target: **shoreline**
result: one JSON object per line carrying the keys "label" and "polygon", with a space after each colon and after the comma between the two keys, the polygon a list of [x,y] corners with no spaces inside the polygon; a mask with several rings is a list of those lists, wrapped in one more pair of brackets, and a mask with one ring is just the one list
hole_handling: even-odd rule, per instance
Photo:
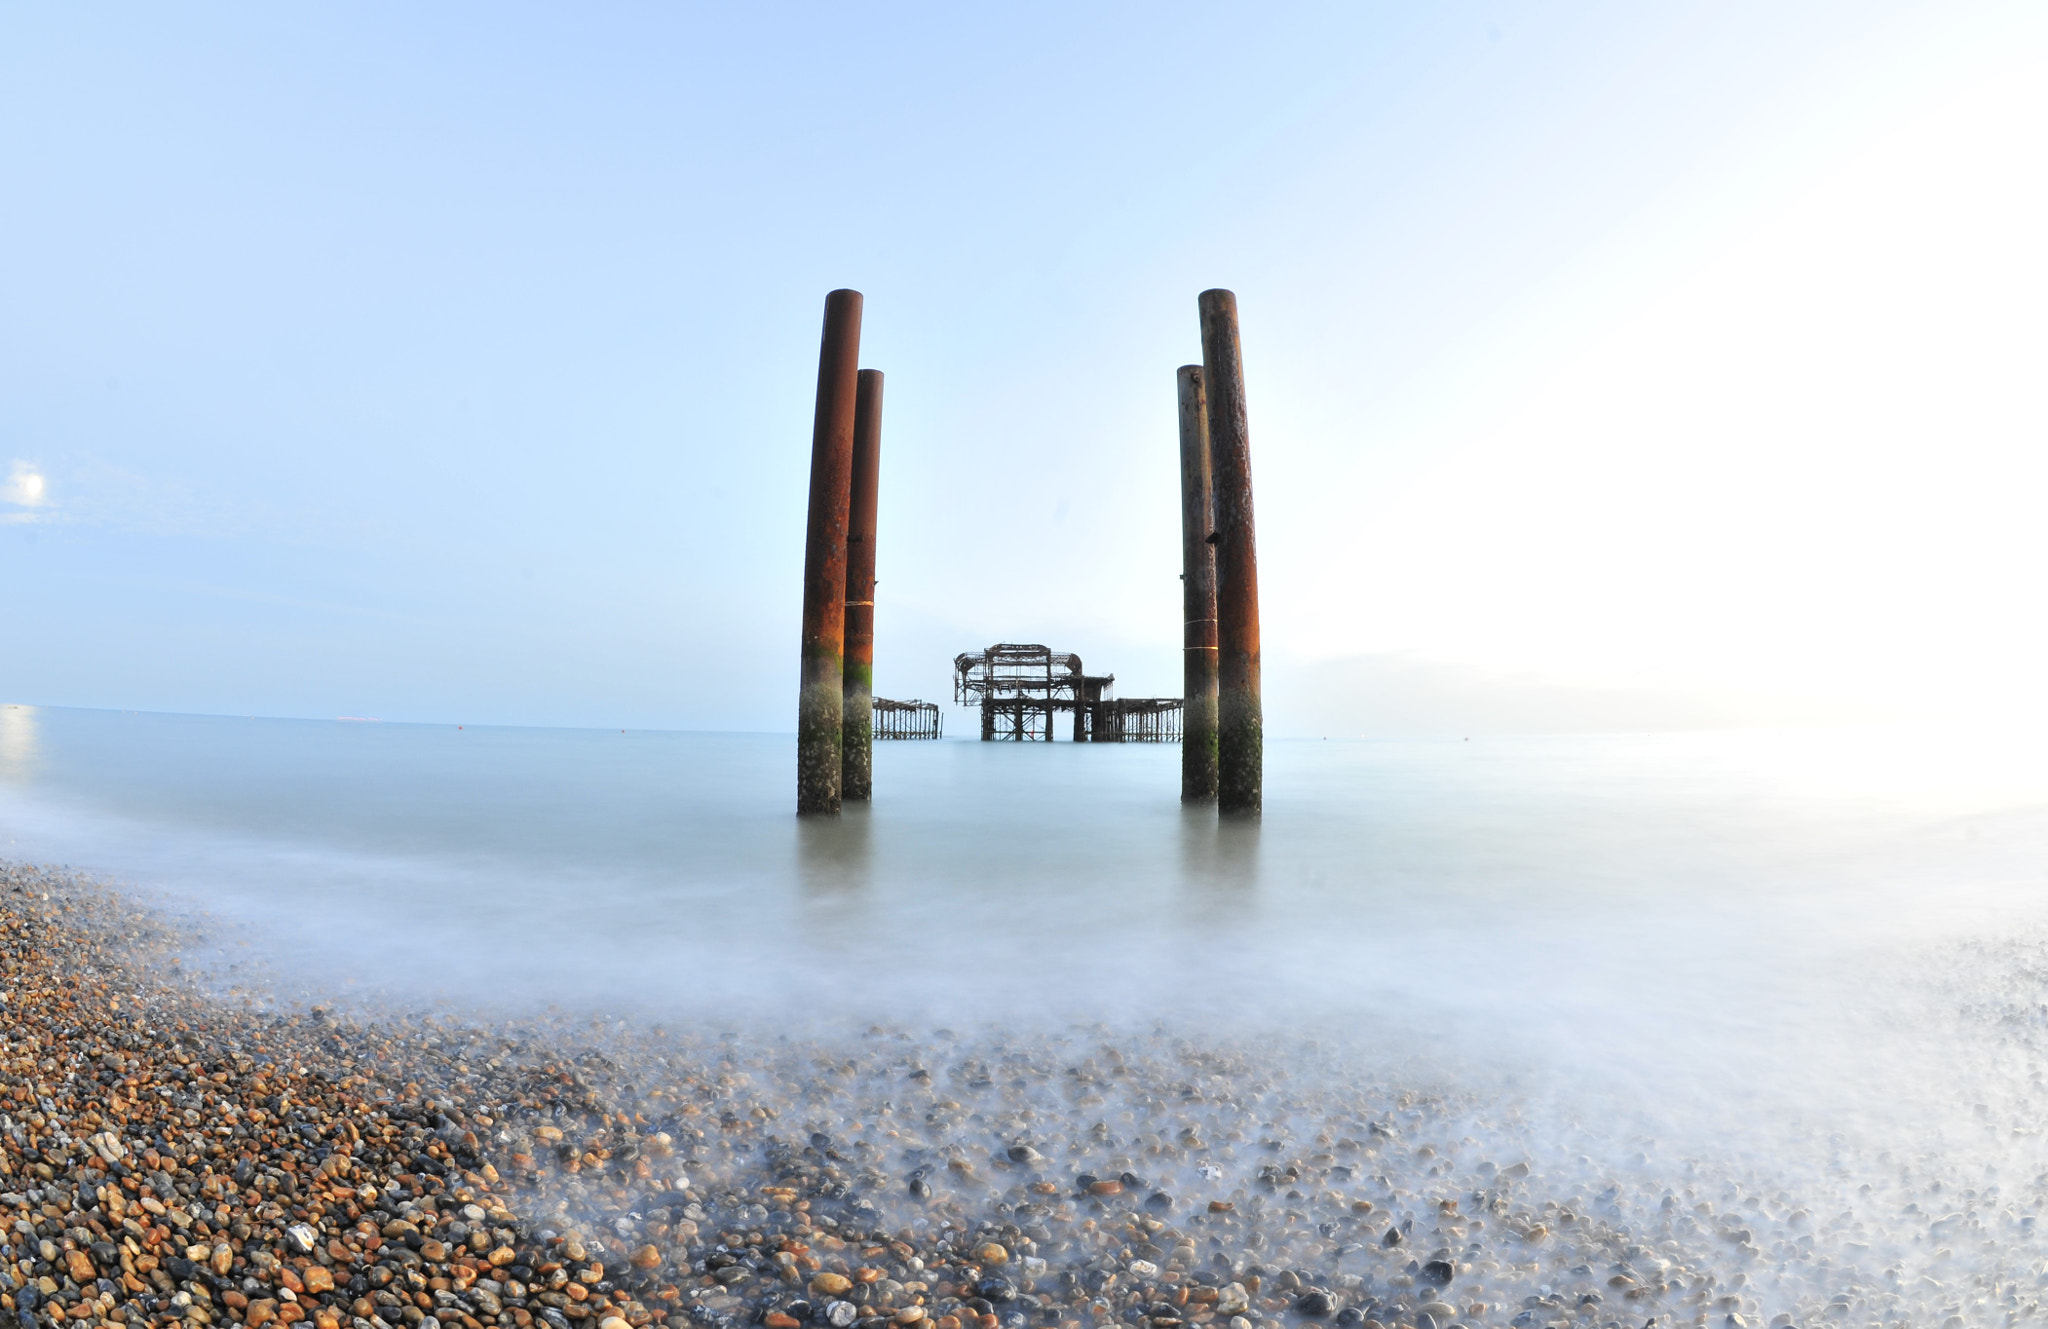
{"label": "shoreline", "polygon": [[1826,1228],[1791,1194],[1733,1201],[1759,1182],[1674,1157],[1621,1182],[1585,1157],[1571,1174],[1529,1167],[1534,1127],[1513,1108],[1362,1082],[1352,1065],[1276,1045],[1234,1049],[1171,1034],[962,1035],[879,1028],[833,1040],[628,1028],[613,1020],[491,1021],[277,1005],[264,994],[212,992],[182,962],[189,936],[134,899],[81,874],[0,862],[0,1303],[20,1329],[76,1324],[312,1325],[312,1329],[1167,1329],[1622,1329],[1810,1323],[1840,1294],[1895,1315],[1913,1308],[1859,1260],[1840,1218]]}
{"label": "shoreline", "polygon": [[[832,1329],[1030,1329],[1110,1322],[1248,1329],[1303,1317],[1359,1326],[1378,1322],[1291,1272],[1192,1273],[1193,1246],[1165,1249],[1173,1199],[1127,1172],[1016,1186],[1038,1204],[961,1204],[982,1179],[962,1150],[950,1149],[898,1181],[872,1146],[772,1127],[803,1090],[737,1064],[641,1095],[617,1082],[606,1054],[438,1020],[358,1022],[316,1006],[303,1013],[230,1004],[182,975],[175,934],[120,894],[74,872],[0,866],[0,936],[6,1071],[0,1075],[0,1222],[10,1234],[0,1303],[24,1329],[79,1323],[293,1324],[355,1329],[624,1329],[817,1324]],[[1036,1252],[1055,1212],[1112,1273],[1068,1250],[1058,1269]],[[1401,1300],[1446,1329],[1468,1309],[1435,1299],[1428,1274]],[[992,1167],[1050,1164],[1023,1144]],[[723,1178],[720,1188],[691,1189],[698,1169]],[[1204,1215],[1234,1224],[1231,1204]],[[921,1066],[909,1082],[931,1093]]]}

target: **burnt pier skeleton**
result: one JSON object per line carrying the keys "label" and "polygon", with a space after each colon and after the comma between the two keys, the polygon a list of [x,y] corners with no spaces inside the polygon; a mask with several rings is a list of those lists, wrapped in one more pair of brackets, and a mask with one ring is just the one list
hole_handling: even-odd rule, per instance
{"label": "burnt pier skeleton", "polygon": [[936,740],[942,737],[943,718],[938,704],[915,699],[901,700],[873,697],[873,740]]}
{"label": "burnt pier skeleton", "polygon": [[1116,699],[1109,695],[1116,679],[1113,674],[1089,675],[1078,655],[1037,644],[999,643],[978,652],[966,652],[955,657],[955,703],[980,709],[982,741],[1053,741],[1056,716],[1071,715],[1071,735],[1074,742],[1176,742],[1181,739],[1181,698]]}

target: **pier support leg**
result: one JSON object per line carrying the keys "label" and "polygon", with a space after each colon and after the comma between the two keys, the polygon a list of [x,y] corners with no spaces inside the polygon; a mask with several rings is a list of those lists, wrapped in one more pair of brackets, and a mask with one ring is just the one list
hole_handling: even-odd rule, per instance
{"label": "pier support leg", "polygon": [[819,369],[806,537],[798,735],[797,808],[799,815],[837,814],[841,810],[842,785],[844,602],[846,598],[847,536],[862,300],[860,292],[842,289],[827,295]]}
{"label": "pier support leg", "polygon": [[1236,302],[1232,291],[1212,288],[1199,296],[1216,525],[1218,685],[1218,804],[1220,813],[1258,817],[1262,809],[1263,734],[1257,568],[1248,429]]}
{"label": "pier support leg", "polygon": [[1214,529],[1212,479],[1208,414],[1202,366],[1188,365],[1177,370],[1183,539],[1184,656],[1182,794],[1183,802],[1214,802],[1218,795],[1218,688],[1216,552],[1210,537]]}
{"label": "pier support leg", "polygon": [[852,452],[845,597],[843,702],[842,796],[845,800],[870,801],[872,796],[872,672],[880,430],[883,398],[883,374],[876,370],[859,370]]}

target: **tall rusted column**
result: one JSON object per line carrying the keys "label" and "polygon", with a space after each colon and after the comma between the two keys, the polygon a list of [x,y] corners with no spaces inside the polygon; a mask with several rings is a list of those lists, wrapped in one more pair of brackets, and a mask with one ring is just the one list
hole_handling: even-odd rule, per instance
{"label": "tall rusted column", "polygon": [[852,458],[845,600],[845,655],[843,677],[842,797],[848,800],[871,801],[872,767],[872,672],[879,454],[884,375],[878,370],[860,370],[859,374]]}
{"label": "tall rusted column", "polygon": [[1213,528],[1213,499],[1208,416],[1202,366],[1188,365],[1177,370],[1183,535],[1184,627],[1183,802],[1209,802],[1217,798],[1218,760],[1217,712],[1218,684],[1216,570],[1215,546],[1209,541]]}
{"label": "tall rusted column", "polygon": [[1232,291],[1212,288],[1199,296],[1216,528],[1218,684],[1218,806],[1221,813],[1257,816],[1262,810],[1262,706],[1257,570],[1248,429],[1236,303]]}
{"label": "tall rusted column", "polygon": [[858,291],[831,291],[826,300],[815,417],[805,557],[798,742],[798,815],[838,813],[841,807],[844,613],[847,567],[847,536],[862,298]]}

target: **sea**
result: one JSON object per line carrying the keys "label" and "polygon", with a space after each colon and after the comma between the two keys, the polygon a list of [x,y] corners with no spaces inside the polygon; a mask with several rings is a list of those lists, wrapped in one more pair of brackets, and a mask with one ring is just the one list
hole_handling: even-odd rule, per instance
{"label": "sea", "polygon": [[[1490,1106],[1472,1120],[1571,1121],[1574,1150],[1611,1138],[1610,1169],[1648,1171],[1651,1190],[1706,1166],[1753,1189],[1812,1187],[1895,1250],[1926,1245],[1922,1301],[1952,1303],[1927,1226],[1947,1212],[2001,1216],[1979,1244],[2048,1279],[2031,1231],[2048,1176],[2048,746],[2027,735],[1899,728],[1268,742],[1263,818],[1237,822],[1180,802],[1178,746],[895,741],[876,745],[873,802],[821,820],[795,817],[793,736],[233,718],[0,705],[0,856],[80,869],[193,920],[210,971],[278,985],[287,1000],[397,1003],[491,1020],[547,1011],[824,1039],[877,1026],[1213,1037],[1285,1060],[1312,1046],[1362,1078],[1449,1090]],[[2016,1293],[1977,1290],[1982,1322],[2013,1322]]]}

